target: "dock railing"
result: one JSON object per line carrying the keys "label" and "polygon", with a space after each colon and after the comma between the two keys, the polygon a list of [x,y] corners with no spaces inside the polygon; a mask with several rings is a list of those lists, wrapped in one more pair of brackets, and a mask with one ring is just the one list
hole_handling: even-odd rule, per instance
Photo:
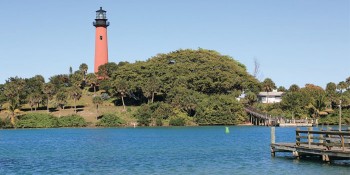
{"label": "dock railing", "polygon": [[350,149],[350,132],[348,131],[333,131],[329,129],[326,131],[313,131],[313,128],[309,127],[308,130],[300,130],[300,128],[296,128],[296,146],[305,146],[305,145],[310,148],[314,145],[319,146],[323,146],[327,150],[332,150],[333,147],[340,149],[341,151],[345,151],[345,149]]}

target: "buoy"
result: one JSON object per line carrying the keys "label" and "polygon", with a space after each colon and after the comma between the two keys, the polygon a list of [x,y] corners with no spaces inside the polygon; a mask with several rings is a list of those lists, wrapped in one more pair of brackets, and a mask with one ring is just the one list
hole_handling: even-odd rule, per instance
{"label": "buoy", "polygon": [[225,133],[228,134],[230,133],[229,128],[230,127],[224,127],[226,128]]}

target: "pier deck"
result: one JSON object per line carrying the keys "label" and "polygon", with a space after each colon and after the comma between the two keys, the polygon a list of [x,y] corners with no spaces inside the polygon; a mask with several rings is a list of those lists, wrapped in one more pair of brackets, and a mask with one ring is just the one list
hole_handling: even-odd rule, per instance
{"label": "pier deck", "polygon": [[276,152],[291,152],[294,156],[298,158],[309,157],[313,157],[318,156],[324,161],[328,162],[334,160],[350,160],[350,132],[346,131],[313,131],[311,127],[306,131],[302,131],[297,128],[296,133],[296,143],[275,143],[274,127],[271,130],[271,155],[274,157]]}

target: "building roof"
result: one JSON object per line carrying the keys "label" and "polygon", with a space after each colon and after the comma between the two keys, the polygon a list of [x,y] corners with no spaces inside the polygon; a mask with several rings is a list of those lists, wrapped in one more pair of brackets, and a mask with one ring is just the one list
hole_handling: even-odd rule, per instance
{"label": "building roof", "polygon": [[267,92],[269,93],[265,92],[259,92],[258,96],[283,96],[281,95],[285,92],[278,92],[272,91],[274,92]]}

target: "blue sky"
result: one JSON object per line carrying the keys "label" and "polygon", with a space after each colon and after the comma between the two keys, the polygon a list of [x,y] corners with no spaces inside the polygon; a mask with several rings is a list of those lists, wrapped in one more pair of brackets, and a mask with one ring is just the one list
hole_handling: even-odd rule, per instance
{"label": "blue sky", "polygon": [[101,5],[107,12],[107,17],[111,24],[108,28],[109,60],[114,62],[125,61],[145,60],[159,53],[166,53],[179,49],[193,49],[202,48],[216,50],[224,55],[229,55],[247,66],[248,72],[252,73],[254,68],[254,58],[260,63],[260,81],[268,77],[273,79],[277,86],[284,86],[288,88],[293,83],[304,86],[307,82],[325,87],[328,82],[340,82],[350,76],[350,0],[344,0],[171,0],[61,0],[57,1],[37,0],[26,1],[20,0],[1,0],[0,51],[0,84],[10,77],[16,76],[27,78],[40,74],[46,78],[58,74],[68,73],[70,65],[76,71],[81,63],[89,64],[89,73],[93,71],[95,29],[92,23],[95,17],[95,12]]}

